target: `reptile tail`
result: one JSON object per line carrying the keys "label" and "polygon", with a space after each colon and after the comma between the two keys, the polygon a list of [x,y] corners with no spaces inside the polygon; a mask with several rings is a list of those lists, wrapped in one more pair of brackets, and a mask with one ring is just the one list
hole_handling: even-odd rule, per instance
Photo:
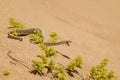
{"label": "reptile tail", "polygon": [[47,46],[53,46],[58,45],[65,44],[69,46],[71,45],[69,44],[73,41],[67,40],[69,41],[65,40],[67,41],[61,41],[53,43],[47,42],[43,43]]}

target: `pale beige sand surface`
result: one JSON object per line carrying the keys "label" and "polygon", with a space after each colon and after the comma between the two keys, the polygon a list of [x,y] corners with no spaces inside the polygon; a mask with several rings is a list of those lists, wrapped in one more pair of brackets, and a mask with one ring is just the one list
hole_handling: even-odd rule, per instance
{"label": "pale beige sand surface", "polygon": [[[28,69],[23,66],[19,64],[13,65],[9,63],[9,61],[13,61],[5,54],[9,51],[8,50],[12,51],[14,56],[17,58],[29,63],[30,65],[32,59],[36,59],[36,55],[37,55],[42,52],[38,47],[38,46],[29,42],[29,38],[27,37],[24,38],[24,41],[20,42],[12,39],[8,39],[7,37],[8,27],[10,27],[9,21],[7,20],[11,17],[15,18],[19,21],[25,24],[27,28],[36,27],[41,28],[39,27],[43,27],[46,29],[47,33],[49,33],[53,31],[57,32],[59,36],[59,40],[71,40],[72,42],[70,47],[66,46],[67,45],[62,45],[54,47],[56,49],[73,58],[77,55],[81,55],[83,58],[83,70],[82,74],[86,75],[89,74],[89,70],[91,66],[98,64],[99,62],[105,58],[109,58],[109,63],[107,67],[109,70],[113,70],[118,77],[117,80],[120,80],[120,4],[119,6],[120,2],[119,0],[0,0],[0,54],[0,80],[40,80],[41,78],[40,76],[36,75],[30,74]],[[58,55],[58,60],[63,64],[67,63],[69,61]],[[10,75],[6,77],[2,74],[3,70],[8,70],[10,71]],[[66,80],[75,80],[77,79],[69,78]]]}

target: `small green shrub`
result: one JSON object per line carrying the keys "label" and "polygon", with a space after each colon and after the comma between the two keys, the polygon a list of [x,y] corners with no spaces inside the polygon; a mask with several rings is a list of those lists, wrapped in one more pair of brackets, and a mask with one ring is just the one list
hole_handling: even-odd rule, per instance
{"label": "small green shrub", "polygon": [[40,57],[44,63],[47,63],[48,59],[45,54],[41,54],[37,56]]}
{"label": "small green shrub", "polygon": [[62,74],[59,74],[58,79],[56,80],[65,80],[66,75]]}
{"label": "small green shrub", "polygon": [[51,43],[57,42],[57,37],[52,37],[50,40]]}
{"label": "small green shrub", "polygon": [[42,50],[44,50],[47,57],[53,57],[51,56],[55,57],[56,55],[56,50],[55,52],[54,48],[45,46],[43,43],[40,43],[39,46]]}
{"label": "small green shrub", "polygon": [[50,59],[48,63],[48,67],[50,71],[51,72],[55,67],[55,61],[51,59]]}
{"label": "small green shrub", "polygon": [[105,68],[108,63],[108,59],[104,59],[99,65],[95,66],[90,69],[90,76],[88,80],[113,80],[111,79],[115,78],[115,76],[113,72],[112,71],[108,72],[106,68]]}
{"label": "small green shrub", "polygon": [[74,59],[76,67],[81,68],[82,68],[82,57],[80,56],[76,56],[76,58]]}
{"label": "small green shrub", "polygon": [[70,61],[67,65],[67,70],[69,70],[71,72],[75,70],[74,68],[76,67],[76,64],[74,60],[72,61]]}
{"label": "small green shrub", "polygon": [[55,43],[53,42],[57,42],[58,38],[57,37],[57,33],[56,32],[52,32],[49,34],[50,38],[50,42]]}
{"label": "small green shrub", "polygon": [[66,77],[66,73],[64,69],[62,68],[64,67],[58,66],[57,69],[52,71],[53,77],[57,78],[57,80],[65,80]]}
{"label": "small green shrub", "polygon": [[36,31],[35,29],[31,35],[30,33],[30,36],[31,40],[32,40],[37,43],[42,43],[43,41],[42,35],[40,31],[36,29]]}
{"label": "small green shrub", "polygon": [[25,26],[25,25],[15,20],[17,19],[14,18],[9,18],[9,23],[15,28],[24,28]]}
{"label": "small green shrub", "polygon": [[43,43],[40,43],[39,46],[41,49],[45,51],[47,49],[47,45],[46,47]]}
{"label": "small green shrub", "polygon": [[48,35],[51,37],[55,37],[58,36],[56,32],[52,32]]}
{"label": "small green shrub", "polygon": [[32,60],[33,64],[33,66],[35,69],[40,71],[41,72],[44,70],[45,66],[44,62],[39,60]]}
{"label": "small green shrub", "polygon": [[75,70],[74,68],[76,67],[81,68],[82,62],[82,57],[80,56],[76,56],[75,59],[74,59],[67,64],[67,70],[69,70],[71,72]]}
{"label": "small green shrub", "polygon": [[14,36],[18,36],[18,32],[17,34],[16,30],[12,29],[11,31],[10,29],[10,33],[14,35]]}
{"label": "small green shrub", "polygon": [[37,34],[32,34],[30,35],[31,41],[32,39],[35,43],[39,43],[43,42],[43,38],[40,38],[42,37],[35,35]]}
{"label": "small green shrub", "polygon": [[7,70],[4,70],[3,73],[3,75],[7,76],[11,73]]}
{"label": "small green shrub", "polygon": [[55,57],[56,55],[56,50],[55,52],[54,48],[50,47],[48,47],[45,51],[46,56],[49,57],[53,57],[51,56]]}

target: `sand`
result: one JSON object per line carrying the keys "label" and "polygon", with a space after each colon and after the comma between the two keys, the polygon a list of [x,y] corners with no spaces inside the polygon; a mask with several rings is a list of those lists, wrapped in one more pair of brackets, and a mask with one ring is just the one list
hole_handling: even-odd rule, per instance
{"label": "sand", "polygon": [[[76,55],[81,55],[83,58],[83,69],[82,74],[85,76],[89,74],[89,69],[93,66],[99,64],[104,58],[108,58],[109,59],[109,63],[107,66],[108,70],[110,70],[114,71],[117,76],[116,80],[120,80],[120,26],[120,1],[118,0],[65,0],[12,0],[0,0],[0,51],[1,49],[0,56],[0,80],[42,80],[40,76],[29,73],[29,70],[22,65],[15,62],[17,64],[16,65],[9,63],[9,61],[13,61],[5,54],[10,50],[11,50],[13,56],[30,64],[32,65],[31,60],[38,58],[36,56],[42,52],[38,47],[38,46],[29,42],[29,38],[24,36],[24,40],[21,42],[16,40],[10,39],[7,38],[7,32],[10,30],[7,28],[12,26],[9,23],[9,18],[12,17],[16,18],[17,20],[26,25],[27,28],[35,28],[33,27],[41,28],[41,27],[45,28],[45,29],[48,35],[51,32],[57,32],[59,37],[59,40],[70,40],[73,42],[69,45],[71,46],[62,45],[58,46],[54,46],[55,49],[67,55],[73,59]],[[63,64],[65,64],[70,60],[68,60],[63,57],[59,55],[58,55],[57,59]],[[10,76],[4,76],[3,73],[4,70],[8,70],[10,72]],[[70,77],[66,80],[77,80],[75,79]],[[48,78],[46,78],[46,80],[51,80]]]}

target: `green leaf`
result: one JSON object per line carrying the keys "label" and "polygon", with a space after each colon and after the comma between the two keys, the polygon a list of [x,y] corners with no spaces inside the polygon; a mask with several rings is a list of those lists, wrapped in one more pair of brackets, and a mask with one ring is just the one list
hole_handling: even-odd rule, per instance
{"label": "green leaf", "polygon": [[33,64],[33,67],[38,70],[42,72],[45,67],[45,64],[42,62],[44,61],[32,60]]}
{"label": "green leaf", "polygon": [[67,64],[67,70],[71,71],[70,72],[74,71],[75,66],[76,67],[81,68],[82,62],[82,57],[80,56],[76,56],[75,59],[74,59]]}
{"label": "green leaf", "polygon": [[10,29],[10,33],[14,35],[14,36],[18,36],[18,34],[16,30],[12,29],[11,31]]}
{"label": "green leaf", "polygon": [[76,58],[74,59],[76,66],[76,67],[81,68],[82,62],[82,57],[80,56],[76,56]]}
{"label": "green leaf", "polygon": [[41,37],[42,35],[40,30],[37,29],[33,31],[33,34],[37,34],[36,35]]}
{"label": "green leaf", "polygon": [[52,43],[57,42],[57,37],[53,37],[51,38],[50,39],[51,44]]}
{"label": "green leaf", "polygon": [[5,70],[3,71],[3,75],[7,76],[11,73],[9,71]]}
{"label": "green leaf", "polygon": [[25,26],[25,25],[15,20],[15,18],[9,18],[9,23],[15,28],[24,28]]}
{"label": "green leaf", "polygon": [[49,57],[53,57],[51,56],[55,57],[56,56],[56,52],[52,47],[48,47],[45,51],[46,56]]}
{"label": "green leaf", "polygon": [[57,33],[56,32],[52,32],[48,35],[51,37],[57,37]]}
{"label": "green leaf", "polygon": [[65,80],[66,76],[66,73],[64,69],[62,68],[64,67],[58,66],[57,69],[52,71],[53,77],[56,77],[57,79],[58,80]]}
{"label": "green leaf", "polygon": [[48,65],[49,70],[52,71],[52,70],[55,66],[55,64],[54,60],[50,59],[52,60],[49,60]]}
{"label": "green leaf", "polygon": [[40,57],[44,63],[47,63],[48,59],[45,54],[41,54],[37,57]]}
{"label": "green leaf", "polygon": [[72,61],[67,64],[67,69],[70,71],[74,71],[74,69],[76,65],[75,61]]}
{"label": "green leaf", "polygon": [[31,35],[30,33],[30,36],[31,40],[32,40],[36,43],[42,43],[43,42],[43,38],[40,30],[36,29],[36,31],[35,29]]}
{"label": "green leaf", "polygon": [[40,43],[39,46],[42,50],[46,51],[47,47],[48,46],[46,46],[42,43]]}
{"label": "green leaf", "polygon": [[93,66],[90,70],[90,76],[88,80],[112,80],[115,76],[113,72],[111,71],[112,72],[108,72],[106,68],[105,68],[108,63],[108,59],[104,59],[99,65],[95,66]]}
{"label": "green leaf", "polygon": [[57,42],[58,38],[57,37],[57,33],[56,32],[52,32],[48,35],[50,36],[50,40],[49,41],[53,43],[56,42]]}

